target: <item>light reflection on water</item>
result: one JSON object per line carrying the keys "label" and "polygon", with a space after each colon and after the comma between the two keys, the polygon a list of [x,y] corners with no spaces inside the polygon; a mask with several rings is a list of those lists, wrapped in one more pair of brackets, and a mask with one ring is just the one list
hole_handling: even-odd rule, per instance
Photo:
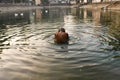
{"label": "light reflection on water", "polygon": [[[0,14],[0,50],[0,80],[81,80],[118,80],[120,75],[119,71],[119,67],[120,45],[119,46],[120,40],[120,30],[119,32],[120,24],[119,13],[111,12],[105,12],[97,10],[93,11],[84,9],[80,9],[72,8],[74,9],[64,8],[65,9],[57,8],[53,8],[49,9],[39,9],[31,11],[26,11],[21,13],[25,14],[22,16],[14,17],[14,13],[7,14]],[[62,45],[55,44],[53,40],[54,34],[60,27],[64,27],[69,34],[70,35],[70,39],[69,44],[60,44]]]}

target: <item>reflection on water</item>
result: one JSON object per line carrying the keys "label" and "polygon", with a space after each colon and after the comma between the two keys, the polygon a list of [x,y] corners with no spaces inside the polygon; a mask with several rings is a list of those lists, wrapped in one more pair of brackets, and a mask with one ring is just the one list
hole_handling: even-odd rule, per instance
{"label": "reflection on water", "polygon": [[[118,13],[109,11],[93,10],[82,9],[74,8],[46,8],[44,9],[40,9],[27,11],[23,11],[12,13],[0,14],[0,80],[114,80],[119,80],[120,70],[119,66],[120,52],[120,22],[120,18],[119,20],[120,14]],[[69,34],[70,35],[70,39],[69,44],[60,44],[62,45],[55,44],[53,40],[54,34],[60,27],[64,27]]]}

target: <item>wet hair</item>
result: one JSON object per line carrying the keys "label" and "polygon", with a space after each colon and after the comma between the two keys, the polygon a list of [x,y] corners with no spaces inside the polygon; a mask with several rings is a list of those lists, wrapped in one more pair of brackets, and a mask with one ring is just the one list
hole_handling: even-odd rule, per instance
{"label": "wet hair", "polygon": [[64,28],[60,28],[58,31],[58,32],[63,31],[61,32],[65,32],[65,29]]}

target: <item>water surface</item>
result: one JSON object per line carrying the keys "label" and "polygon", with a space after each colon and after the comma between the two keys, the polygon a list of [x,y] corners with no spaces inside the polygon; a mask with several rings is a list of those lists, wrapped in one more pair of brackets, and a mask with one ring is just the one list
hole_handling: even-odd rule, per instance
{"label": "water surface", "polygon": [[[14,13],[10,13],[0,14],[0,80],[119,80],[120,76],[120,40],[120,16],[119,12],[106,11],[96,10],[90,10],[74,8],[49,8],[51,9],[45,8],[47,9],[41,9],[26,11],[22,12],[22,11]],[[63,44],[59,45],[54,43],[53,38],[54,38],[54,34],[60,27],[64,27],[69,34],[70,38],[69,44]]]}

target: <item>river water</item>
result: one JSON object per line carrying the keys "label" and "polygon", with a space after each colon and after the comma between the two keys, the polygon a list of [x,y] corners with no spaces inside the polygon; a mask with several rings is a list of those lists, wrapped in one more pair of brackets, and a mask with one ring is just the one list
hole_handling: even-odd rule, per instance
{"label": "river water", "polygon": [[[42,8],[44,9],[40,9],[25,11],[15,12],[0,14],[0,80],[119,80],[120,78],[120,12],[107,11],[103,10],[92,10],[73,8]],[[64,27],[65,28],[67,33],[69,34],[70,38],[69,44],[55,44],[53,38],[54,38],[54,34],[60,27]]]}

